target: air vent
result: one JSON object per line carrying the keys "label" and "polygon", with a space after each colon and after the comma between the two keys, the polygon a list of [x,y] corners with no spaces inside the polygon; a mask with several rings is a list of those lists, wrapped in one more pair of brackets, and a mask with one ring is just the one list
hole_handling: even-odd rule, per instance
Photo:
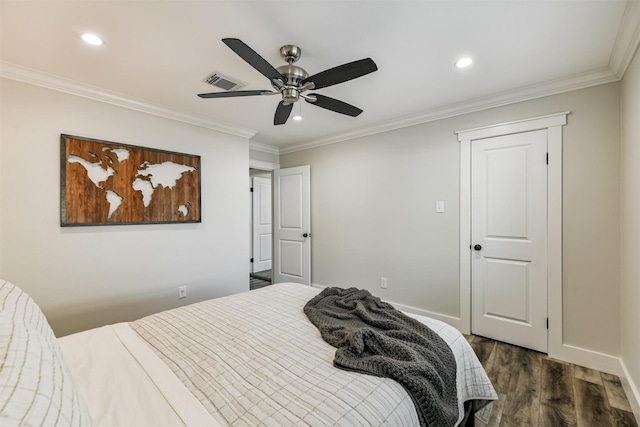
{"label": "air vent", "polygon": [[228,91],[237,89],[246,85],[243,83],[223,75],[217,72],[213,72],[202,81],[208,84]]}

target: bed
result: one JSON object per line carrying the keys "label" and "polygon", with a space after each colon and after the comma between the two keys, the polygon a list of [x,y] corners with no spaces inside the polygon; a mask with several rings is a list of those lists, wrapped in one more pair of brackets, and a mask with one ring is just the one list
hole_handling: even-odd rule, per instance
{"label": "bed", "polygon": [[[325,425],[367,426],[372,425],[407,426],[419,425],[415,406],[404,388],[390,379],[341,370],[333,366],[335,348],[323,341],[318,330],[305,316],[303,308],[320,290],[296,284],[279,284],[252,291],[210,300],[155,314],[132,322],[109,325],[56,339],[41,311],[28,295],[9,282],[0,282],[0,425],[190,426]],[[437,320],[409,314],[435,331],[451,347],[456,363],[456,382],[459,416],[456,424],[468,423],[464,416],[484,408],[497,396],[486,374],[465,338],[455,329]]]}

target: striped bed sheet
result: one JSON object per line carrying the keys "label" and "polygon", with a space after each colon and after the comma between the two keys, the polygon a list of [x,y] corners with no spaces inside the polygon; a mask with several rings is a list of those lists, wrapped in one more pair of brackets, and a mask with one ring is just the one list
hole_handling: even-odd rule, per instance
{"label": "striped bed sheet", "polygon": [[[340,370],[333,367],[334,348],[322,340],[319,331],[304,315],[303,306],[320,290],[296,284],[278,284],[266,288],[202,302],[149,316],[131,323],[131,327],[149,346],[221,425],[307,425],[318,426],[333,425],[368,426],[372,425],[413,426],[419,423],[413,402],[405,390],[393,380]],[[497,397],[491,383],[466,339],[454,328],[434,319],[411,315],[429,326],[445,340],[453,350],[457,365],[457,385],[459,400],[459,423],[463,417],[463,403],[472,400],[478,409]]]}

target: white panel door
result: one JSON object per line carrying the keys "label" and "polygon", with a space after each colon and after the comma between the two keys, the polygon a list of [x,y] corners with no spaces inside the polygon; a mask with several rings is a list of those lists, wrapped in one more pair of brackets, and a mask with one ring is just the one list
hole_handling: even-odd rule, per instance
{"label": "white panel door", "polygon": [[472,220],[472,333],[543,352],[547,351],[547,168],[546,160],[547,146],[547,130],[542,130],[472,141],[471,203]]}
{"label": "white panel door", "polygon": [[273,283],[293,282],[310,285],[311,281],[310,202],[310,165],[274,170],[273,175],[273,201],[274,223],[273,227],[274,241],[273,264]]}
{"label": "white panel door", "polygon": [[254,176],[252,186],[252,204],[253,208],[252,217],[252,239],[253,244],[252,263],[252,272],[254,273],[271,269],[272,267],[272,238],[271,179],[266,177]]}

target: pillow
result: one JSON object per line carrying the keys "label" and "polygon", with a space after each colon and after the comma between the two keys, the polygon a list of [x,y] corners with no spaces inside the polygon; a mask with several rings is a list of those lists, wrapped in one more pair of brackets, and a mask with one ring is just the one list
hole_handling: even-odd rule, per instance
{"label": "pillow", "polygon": [[63,359],[60,347],[42,312],[32,299],[18,287],[6,281],[0,281],[0,426],[91,426],[91,419],[85,404],[76,388],[69,371]]}
{"label": "pillow", "polygon": [[57,345],[57,340],[44,315],[39,307],[27,293],[17,286],[5,280],[0,280],[0,312],[5,313],[16,321],[21,321],[30,329],[38,332],[46,342],[53,346]]}

